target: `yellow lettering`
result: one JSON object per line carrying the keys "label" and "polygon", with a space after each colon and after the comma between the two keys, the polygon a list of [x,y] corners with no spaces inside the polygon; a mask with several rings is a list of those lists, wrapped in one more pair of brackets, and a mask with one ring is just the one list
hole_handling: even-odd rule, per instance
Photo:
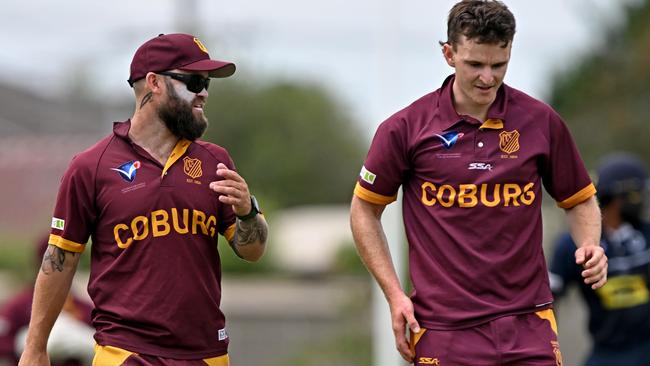
{"label": "yellow lettering", "polygon": [[[168,235],[171,231],[169,223],[168,224],[169,214],[164,210],[157,210],[152,212],[151,217],[152,229],[152,233],[154,237],[158,237]],[[160,229],[162,225],[162,230]]]}
{"label": "yellow lettering", "polygon": [[[454,188],[452,186],[448,185],[442,185],[438,191],[437,196],[438,202],[444,207],[451,207],[454,203],[455,198],[456,196],[456,192]],[[449,190],[449,195],[447,200],[446,202],[444,201],[445,195],[445,191]]]}
{"label": "yellow lettering", "polygon": [[114,237],[118,246],[119,247],[123,249],[127,248],[132,244],[133,240],[132,238],[127,238],[129,239],[125,242],[127,243],[122,242],[118,232],[121,230],[128,230],[128,226],[124,224],[116,224],[114,228]]}
{"label": "yellow lettering", "polygon": [[206,225],[206,214],[201,211],[197,210],[193,210],[193,215],[192,234],[196,234],[197,232],[197,226],[200,226],[203,233],[203,234],[208,235],[208,229]]}
{"label": "yellow lettering", "polygon": [[182,222],[184,225],[183,229],[179,226],[178,213],[176,208],[171,208],[172,214],[172,220],[174,229],[177,233],[181,234],[185,234],[189,232],[189,210],[187,209],[183,209],[182,212],[183,217],[182,218]]}
{"label": "yellow lettering", "polygon": [[492,195],[494,200],[490,201],[489,201],[487,196],[488,186],[487,184],[482,184],[481,187],[481,203],[486,206],[489,207],[494,207],[498,205],[501,201],[500,196],[500,190],[501,184],[495,184]]}
{"label": "yellow lettering", "polygon": [[534,184],[533,182],[527,184],[524,188],[524,192],[523,194],[520,198],[521,202],[529,206],[534,202],[535,198],[535,194],[533,190]]}
{"label": "yellow lettering", "polygon": [[474,184],[461,184],[460,189],[458,195],[458,202],[460,207],[473,207],[477,206],[478,202],[477,195],[476,196],[477,190],[477,186]]}
{"label": "yellow lettering", "polygon": [[216,233],[216,227],[217,221],[216,217],[211,215],[212,216],[209,216],[206,224],[208,228],[210,233],[210,237],[214,237],[214,236]]}
{"label": "yellow lettering", "polygon": [[[131,229],[134,235],[133,238],[135,240],[142,240],[147,237],[149,233],[148,222],[148,218],[144,216],[136,216],[131,223]],[[142,231],[140,232],[138,227],[138,223],[140,223],[140,227]]]}
{"label": "yellow lettering", "polygon": [[516,184],[504,184],[504,193],[503,191],[504,197],[504,206],[508,207],[510,204],[511,199],[514,206],[519,206],[519,202],[518,204],[517,199],[521,194],[522,192],[520,186]]}
{"label": "yellow lettering", "polygon": [[[422,203],[426,205],[427,206],[431,206],[435,205],[436,201],[437,200],[433,197],[433,192],[437,191],[435,185],[429,182],[424,182],[421,187],[422,187],[422,195],[421,199]],[[427,188],[431,191],[432,195],[432,197],[429,199],[427,195]]]}

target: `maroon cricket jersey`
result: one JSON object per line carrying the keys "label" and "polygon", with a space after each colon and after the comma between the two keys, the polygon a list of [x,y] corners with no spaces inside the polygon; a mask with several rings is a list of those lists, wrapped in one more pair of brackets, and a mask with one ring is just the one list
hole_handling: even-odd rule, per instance
{"label": "maroon cricket jersey", "polygon": [[180,140],[164,166],[151,157],[146,151],[132,142],[128,136],[130,121],[115,123],[113,133],[73,159],[63,178],[55,206],[50,243],[68,251],[81,252],[91,236],[91,271],[88,290],[95,305],[93,324],[96,329],[95,338],[98,344],[114,346],[138,353],[181,359],[194,359],[218,356],[226,353],[228,341],[223,314],[220,309],[221,289],[221,269],[217,243],[218,233],[230,240],[234,234],[235,215],[230,206],[221,203],[214,192],[209,189],[209,182],[223,179],[216,175],[217,163],[223,163],[234,170],[233,162],[225,149],[207,142]]}
{"label": "maroon cricket jersey", "polygon": [[453,75],[446,79],[441,88],[421,98],[383,122],[376,132],[355,189],[355,195],[369,202],[385,205],[395,200],[400,184],[403,190],[403,218],[409,246],[410,277],[414,287],[412,297],[417,318],[424,327],[432,329],[457,329],[476,325],[504,315],[537,311],[549,306],[552,300],[542,248],[541,184],[562,208],[570,208],[592,196],[595,190],[568,130],[559,116],[547,105],[505,84],[501,86],[484,122],[456,113],[452,101]]}

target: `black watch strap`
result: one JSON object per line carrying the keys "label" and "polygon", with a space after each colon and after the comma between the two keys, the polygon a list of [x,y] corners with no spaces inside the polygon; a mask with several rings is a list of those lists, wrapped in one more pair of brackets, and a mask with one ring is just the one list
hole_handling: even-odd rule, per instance
{"label": "black watch strap", "polygon": [[258,203],[256,199],[253,195],[250,196],[251,200],[251,211],[247,214],[243,216],[237,216],[237,218],[241,221],[249,220],[250,219],[256,216],[260,213],[261,213]]}

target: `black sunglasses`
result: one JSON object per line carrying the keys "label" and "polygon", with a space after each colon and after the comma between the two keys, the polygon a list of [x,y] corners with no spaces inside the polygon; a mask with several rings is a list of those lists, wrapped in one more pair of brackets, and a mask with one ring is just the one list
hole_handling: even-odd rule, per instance
{"label": "black sunglasses", "polygon": [[210,78],[205,78],[198,74],[185,74],[170,72],[158,72],[158,74],[168,76],[176,80],[183,82],[188,90],[194,93],[199,93],[208,88],[210,83]]}

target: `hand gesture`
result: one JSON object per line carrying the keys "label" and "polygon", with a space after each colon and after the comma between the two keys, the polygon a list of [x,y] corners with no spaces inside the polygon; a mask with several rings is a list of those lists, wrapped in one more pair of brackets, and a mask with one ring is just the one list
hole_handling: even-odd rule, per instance
{"label": "hand gesture", "polygon": [[588,245],[578,248],[575,252],[576,264],[581,265],[584,269],[581,274],[584,279],[584,284],[591,284],[591,288],[594,290],[603,286],[607,281],[608,258],[607,258],[602,247],[594,245]]}
{"label": "hand gesture", "polygon": [[420,333],[420,327],[414,315],[414,310],[412,302],[409,297],[402,293],[397,299],[389,301],[392,323],[392,327],[396,343],[396,347],[400,354],[407,362],[412,363],[415,355],[411,348],[410,342],[407,340],[406,333],[407,326],[412,334]]}
{"label": "hand gesture", "polygon": [[211,182],[209,186],[213,191],[219,194],[218,199],[223,203],[232,205],[234,213],[238,216],[244,216],[252,211],[250,193],[246,182],[236,171],[228,169],[226,165],[222,163],[218,163],[216,174],[224,178],[223,180]]}

